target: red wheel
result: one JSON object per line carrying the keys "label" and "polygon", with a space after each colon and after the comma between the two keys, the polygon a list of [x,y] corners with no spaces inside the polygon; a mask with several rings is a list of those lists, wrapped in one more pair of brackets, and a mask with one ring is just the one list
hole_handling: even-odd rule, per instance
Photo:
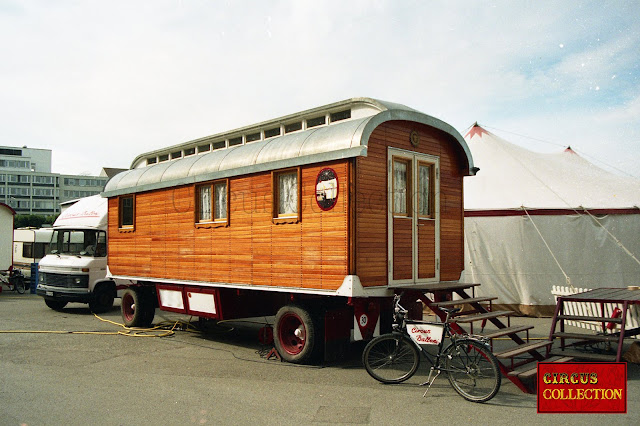
{"label": "red wheel", "polygon": [[155,309],[154,301],[151,294],[147,289],[141,288],[127,288],[122,295],[121,308],[122,317],[125,325],[129,327],[145,327],[150,325],[153,320]]}
{"label": "red wheel", "polygon": [[136,313],[137,295],[132,289],[126,289],[122,297],[121,306],[121,310],[122,316],[126,326],[130,326],[133,324],[136,317]]}
{"label": "red wheel", "polygon": [[305,326],[301,318],[295,313],[291,312],[283,316],[280,321],[280,331],[278,338],[283,349],[289,354],[294,355],[298,355],[305,347],[307,334]]}
{"label": "red wheel", "polygon": [[316,341],[317,336],[315,324],[310,314],[305,308],[294,305],[287,305],[279,310],[276,316],[275,322],[274,341],[276,348],[284,360],[294,363],[303,363],[309,361],[312,357],[314,350],[317,346]]}

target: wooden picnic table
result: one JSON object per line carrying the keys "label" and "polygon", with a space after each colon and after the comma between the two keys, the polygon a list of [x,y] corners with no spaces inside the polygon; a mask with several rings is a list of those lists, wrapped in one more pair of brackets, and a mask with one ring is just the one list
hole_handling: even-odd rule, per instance
{"label": "wooden picnic table", "polygon": [[[615,323],[620,324],[620,332],[618,336],[618,345],[616,357],[617,362],[621,360],[623,342],[624,338],[640,333],[638,329],[632,330],[626,330],[626,323],[629,305],[640,304],[640,290],[625,288],[599,288],[579,293],[559,297],[554,318],[550,337],[553,339],[556,322],[558,319],[562,320],[567,319],[572,320],[601,322],[604,331],[606,323]],[[601,312],[602,317],[584,316],[564,315],[562,307],[564,302],[589,302],[601,304]],[[619,318],[608,318],[604,316],[604,304],[617,304],[622,306]],[[562,333],[558,334],[564,334],[564,328],[561,321]]]}

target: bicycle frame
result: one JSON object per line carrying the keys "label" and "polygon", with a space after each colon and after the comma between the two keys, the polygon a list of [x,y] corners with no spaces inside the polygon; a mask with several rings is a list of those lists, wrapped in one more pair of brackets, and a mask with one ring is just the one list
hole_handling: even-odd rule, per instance
{"label": "bicycle frame", "polygon": [[[451,318],[461,309],[441,309],[447,314],[443,322],[422,321],[406,319],[407,310],[399,304],[400,296],[396,295],[395,302],[393,332],[381,335],[371,340],[364,349],[362,359],[367,373],[380,382],[387,384],[395,384],[403,382],[413,376],[419,367],[421,357],[426,358],[431,365],[427,382],[420,384],[428,386],[425,396],[438,376],[444,371],[452,388],[466,400],[474,402],[485,402],[494,397],[499,390],[501,380],[499,364],[492,353],[486,337],[458,333]],[[434,348],[438,351],[433,354]]]}
{"label": "bicycle frame", "polygon": [[[406,336],[414,345],[423,356],[428,360],[431,365],[429,375],[426,382],[422,383],[421,386],[427,385],[428,387],[423,396],[425,396],[433,383],[442,372],[452,372],[453,370],[447,368],[442,365],[441,360],[442,355],[447,352],[450,346],[454,345],[458,339],[466,339],[478,342],[490,350],[490,346],[487,339],[480,336],[475,336],[467,334],[461,335],[451,332],[450,320],[452,313],[456,312],[456,309],[450,310],[446,310],[446,318],[444,322],[425,321],[415,320],[407,320],[404,316],[407,311],[400,305],[398,300],[396,303],[396,315],[393,334]],[[433,346],[437,346],[437,352],[433,357],[425,347],[426,345]],[[416,327],[412,330],[410,326],[426,326],[431,326],[426,328]],[[432,378],[434,370],[437,370],[436,376]],[[428,334],[428,337],[419,337],[423,334]],[[432,336],[430,332],[437,330]],[[445,348],[445,341],[449,342]]]}

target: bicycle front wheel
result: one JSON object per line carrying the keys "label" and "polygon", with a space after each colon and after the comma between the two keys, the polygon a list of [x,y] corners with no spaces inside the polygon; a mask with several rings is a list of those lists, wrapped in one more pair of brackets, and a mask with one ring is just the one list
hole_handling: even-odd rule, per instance
{"label": "bicycle front wheel", "polygon": [[453,388],[465,399],[474,402],[486,402],[495,396],[499,390],[501,383],[501,375],[497,359],[486,346],[479,342],[472,340],[465,339],[458,341],[447,348],[444,353],[445,369],[448,375],[448,379]]}
{"label": "bicycle front wheel", "polygon": [[26,288],[24,278],[21,276],[17,276],[14,280],[14,285],[16,289],[19,294],[24,294]]}
{"label": "bicycle front wheel", "polygon": [[413,342],[403,335],[387,334],[375,338],[368,343],[363,352],[362,358],[365,368],[369,375],[380,382],[389,384],[394,383],[400,383],[408,379],[415,374],[420,362],[419,353]]}

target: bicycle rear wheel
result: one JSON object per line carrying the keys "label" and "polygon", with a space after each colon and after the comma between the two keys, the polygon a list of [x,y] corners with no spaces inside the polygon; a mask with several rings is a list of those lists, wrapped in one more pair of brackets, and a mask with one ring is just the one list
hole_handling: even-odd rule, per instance
{"label": "bicycle rear wheel", "polygon": [[418,350],[413,343],[406,337],[402,335],[391,334],[387,334],[377,337],[368,343],[363,352],[362,358],[365,368],[369,375],[380,382],[389,384],[394,383],[400,383],[410,378],[416,371],[419,365],[420,359]]}
{"label": "bicycle rear wheel", "polygon": [[458,341],[447,348],[444,354],[445,366],[450,384],[464,399],[474,402],[486,402],[495,396],[499,390],[501,383],[501,375],[497,359],[486,346],[476,341],[466,339]]}

